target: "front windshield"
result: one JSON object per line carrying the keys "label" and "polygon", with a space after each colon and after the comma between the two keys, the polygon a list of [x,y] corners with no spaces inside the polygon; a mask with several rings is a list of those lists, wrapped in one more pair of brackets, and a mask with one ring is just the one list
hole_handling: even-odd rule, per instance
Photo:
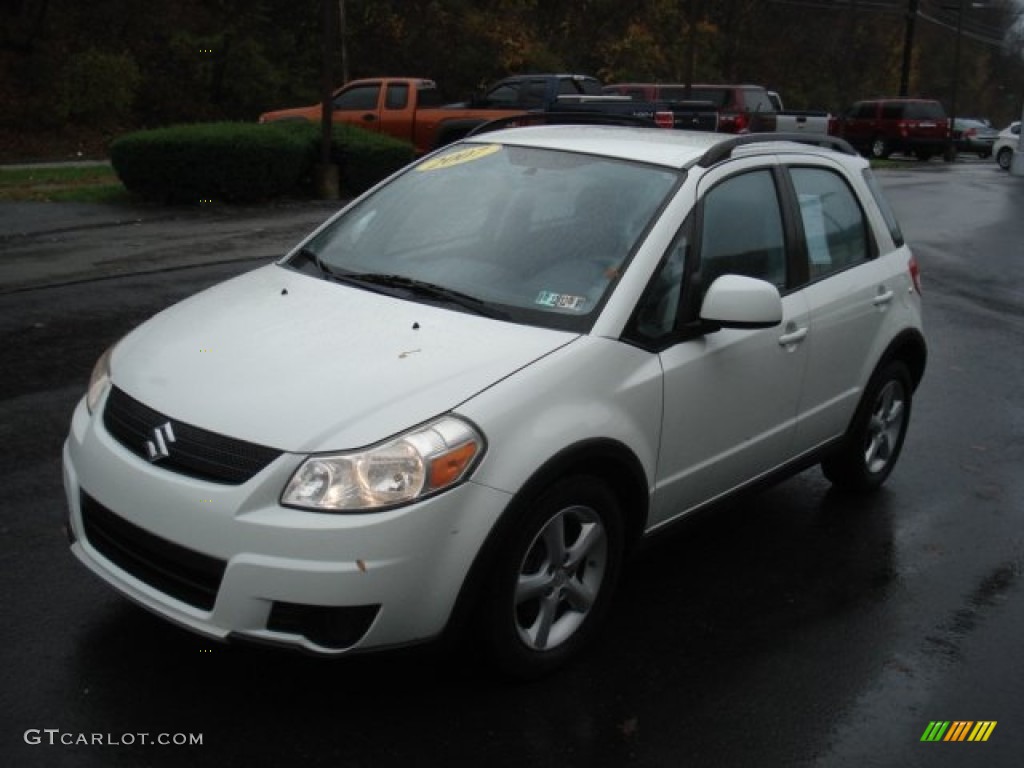
{"label": "front windshield", "polygon": [[444,289],[465,299],[473,301],[496,317],[554,328],[586,331],[646,228],[681,178],[678,171],[569,152],[492,144],[463,144],[418,164],[353,207],[312,239],[290,264],[301,269],[300,255],[314,262],[325,276],[345,280],[370,277],[374,291],[391,284],[397,296],[444,305],[442,292],[407,291],[411,284]]}

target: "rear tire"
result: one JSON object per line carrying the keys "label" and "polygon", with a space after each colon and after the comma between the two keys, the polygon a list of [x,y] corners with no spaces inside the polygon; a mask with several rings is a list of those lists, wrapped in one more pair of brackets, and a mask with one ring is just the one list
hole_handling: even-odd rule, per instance
{"label": "rear tire", "polygon": [[587,476],[574,476],[558,482],[537,496],[497,556],[481,610],[489,653],[500,670],[513,678],[528,679],[547,674],[577,654],[592,637],[606,614],[619,575],[623,554],[623,522],[618,500],[602,480]]}
{"label": "rear tire", "polygon": [[998,166],[1004,170],[1009,170],[1012,163],[1012,149],[1008,147],[1004,147],[999,152],[996,159],[997,159]]}
{"label": "rear tire", "polygon": [[880,487],[892,471],[900,454],[909,423],[913,389],[912,380],[907,366],[902,361],[892,361],[877,371],[870,381],[842,445],[821,463],[825,475],[837,488],[853,492],[870,492]]}

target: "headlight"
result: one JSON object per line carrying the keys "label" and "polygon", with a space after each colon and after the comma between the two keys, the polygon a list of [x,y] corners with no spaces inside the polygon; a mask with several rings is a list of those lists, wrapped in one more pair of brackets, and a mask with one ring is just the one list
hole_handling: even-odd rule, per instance
{"label": "headlight", "polygon": [[366,511],[403,504],[452,486],[464,478],[483,451],[483,438],[470,424],[454,416],[446,416],[378,446],[361,451],[309,457],[298,469],[287,484],[281,499],[282,504],[324,511]]}
{"label": "headlight", "polygon": [[102,354],[93,367],[88,386],[86,398],[87,407],[90,413],[94,412],[99,402],[110,383],[110,361],[114,344]]}

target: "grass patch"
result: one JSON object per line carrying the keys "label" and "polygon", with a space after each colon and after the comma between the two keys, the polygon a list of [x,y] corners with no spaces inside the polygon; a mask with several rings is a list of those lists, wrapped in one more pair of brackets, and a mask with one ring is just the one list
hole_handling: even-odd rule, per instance
{"label": "grass patch", "polygon": [[8,169],[0,169],[0,201],[77,202],[104,203],[126,202],[132,199],[109,164],[90,166],[68,166]]}

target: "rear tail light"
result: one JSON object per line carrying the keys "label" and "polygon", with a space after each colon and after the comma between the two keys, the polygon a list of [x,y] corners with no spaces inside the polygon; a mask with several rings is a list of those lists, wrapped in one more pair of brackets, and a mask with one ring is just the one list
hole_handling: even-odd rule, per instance
{"label": "rear tail light", "polygon": [[654,120],[657,127],[661,128],[670,129],[674,128],[674,114],[670,111],[657,111],[654,116]]}
{"label": "rear tail light", "polygon": [[915,257],[911,254],[908,265],[908,268],[914,289],[920,296],[922,292],[920,269],[919,265]]}
{"label": "rear tail light", "polygon": [[720,113],[719,118],[719,124],[718,128],[720,132],[733,133],[744,133],[748,132],[749,124],[749,118],[746,114],[740,113]]}

